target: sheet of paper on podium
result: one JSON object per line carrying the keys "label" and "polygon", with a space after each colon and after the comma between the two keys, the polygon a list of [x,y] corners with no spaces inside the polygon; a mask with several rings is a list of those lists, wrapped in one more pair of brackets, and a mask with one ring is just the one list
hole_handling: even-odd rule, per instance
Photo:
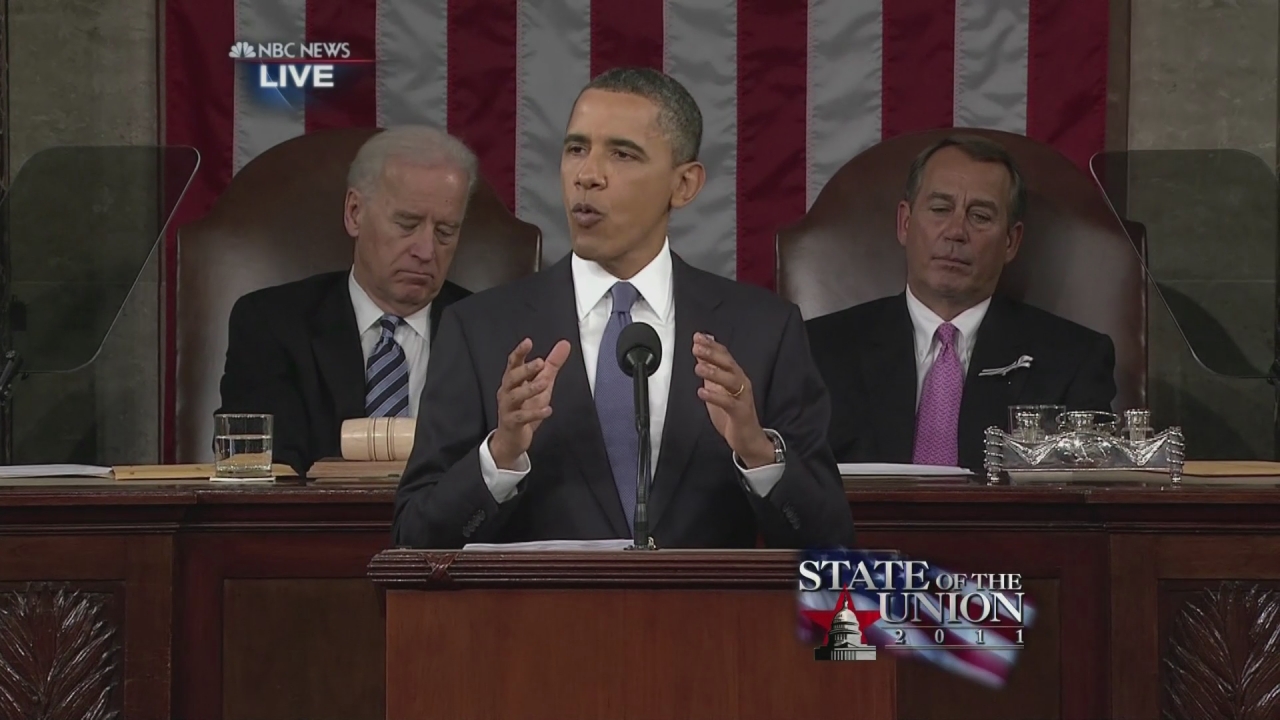
{"label": "sheet of paper on podium", "polygon": [[842,476],[907,477],[943,477],[972,476],[971,472],[963,468],[942,466],[891,463],[842,463],[837,466]]}
{"label": "sheet of paper on podium", "polygon": [[0,466],[0,478],[39,478],[82,477],[110,478],[114,475],[111,467],[70,464],[40,464],[36,465],[24,465]]}
{"label": "sheet of paper on podium", "polygon": [[473,543],[464,545],[463,551],[538,552],[581,551],[610,551],[623,550],[632,545],[632,539],[604,539],[602,540],[552,540],[509,543]]}

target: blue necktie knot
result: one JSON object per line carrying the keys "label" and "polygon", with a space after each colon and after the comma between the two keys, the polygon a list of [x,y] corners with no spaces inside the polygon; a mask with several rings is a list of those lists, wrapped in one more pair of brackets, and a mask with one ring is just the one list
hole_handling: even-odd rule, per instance
{"label": "blue necktie knot", "polygon": [[378,321],[381,331],[381,337],[384,339],[394,336],[395,331],[400,323],[403,322],[403,318],[389,314],[383,314]]}
{"label": "blue necktie knot", "polygon": [[404,319],[390,314],[385,314],[378,319],[378,326],[380,330],[380,334],[377,342],[375,346],[375,352],[385,347],[390,343],[395,342],[395,332],[399,325]]}
{"label": "blue necktie knot", "polygon": [[628,282],[618,282],[611,288],[611,294],[613,302],[612,309],[612,314],[617,314],[622,313],[629,314],[632,307],[639,296],[637,289]]}

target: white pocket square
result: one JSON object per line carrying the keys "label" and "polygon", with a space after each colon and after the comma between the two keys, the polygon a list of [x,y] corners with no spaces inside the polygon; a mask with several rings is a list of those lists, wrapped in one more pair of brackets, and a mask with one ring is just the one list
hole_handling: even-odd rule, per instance
{"label": "white pocket square", "polygon": [[1033,360],[1032,356],[1022,355],[1014,362],[1009,365],[999,368],[984,369],[979,372],[979,377],[994,376],[1003,376],[1014,370],[1022,368],[1030,368]]}

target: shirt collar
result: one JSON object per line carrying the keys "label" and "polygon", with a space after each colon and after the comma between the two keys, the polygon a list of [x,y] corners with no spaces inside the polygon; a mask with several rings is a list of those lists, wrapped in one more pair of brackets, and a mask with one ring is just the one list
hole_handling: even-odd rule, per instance
{"label": "shirt collar", "polygon": [[[384,313],[374,302],[356,279],[353,270],[349,275],[349,289],[359,335],[376,326]],[[431,303],[409,316],[403,318],[406,324],[422,338],[427,338],[429,318]]]}
{"label": "shirt collar", "polygon": [[[672,278],[672,263],[668,238],[657,256],[633,277],[626,281],[635,287],[643,301],[665,322],[670,322],[670,313],[673,303]],[[570,260],[574,284],[577,314],[579,322],[597,305],[619,280],[595,262],[585,260],[574,254]]]}
{"label": "shirt collar", "polygon": [[[906,300],[908,309],[915,331],[915,343],[917,358],[922,359],[928,356],[931,349],[936,331],[945,321],[918,299],[908,287],[906,291]],[[989,297],[981,302],[965,310],[949,322],[956,328],[960,336],[957,345],[957,352],[968,352],[976,338],[976,333],[984,318],[991,301]]]}

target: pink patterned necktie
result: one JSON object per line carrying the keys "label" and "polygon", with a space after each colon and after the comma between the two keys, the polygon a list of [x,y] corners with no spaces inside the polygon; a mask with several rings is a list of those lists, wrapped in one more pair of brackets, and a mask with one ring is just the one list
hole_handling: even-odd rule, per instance
{"label": "pink patterned necktie", "polygon": [[948,322],[937,327],[935,335],[941,346],[938,354],[927,374],[923,385],[916,423],[913,463],[924,465],[956,466],[958,462],[957,436],[958,432],[958,419],[964,383],[964,374],[955,345],[957,329]]}

